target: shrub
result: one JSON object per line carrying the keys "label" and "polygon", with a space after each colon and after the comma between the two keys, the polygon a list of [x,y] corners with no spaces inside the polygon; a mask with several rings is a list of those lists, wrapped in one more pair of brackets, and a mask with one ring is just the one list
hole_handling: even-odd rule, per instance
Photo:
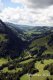
{"label": "shrub", "polygon": [[46,65],[44,68],[44,70],[48,70],[52,76],[53,74],[53,63],[49,64],[51,65]]}
{"label": "shrub", "polygon": [[47,70],[49,66],[50,65],[46,65],[44,68],[44,70]]}
{"label": "shrub", "polygon": [[15,66],[13,65],[9,65],[8,68],[10,70],[15,69]]}
{"label": "shrub", "polygon": [[8,67],[8,64],[2,64],[3,68],[6,67]]}
{"label": "shrub", "polygon": [[46,79],[47,80],[49,80],[48,76]]}
{"label": "shrub", "polygon": [[41,60],[41,64],[44,64],[44,62],[45,61]]}
{"label": "shrub", "polygon": [[38,72],[40,71],[37,69],[31,68],[33,69],[29,69],[28,73],[33,74],[37,73]]}
{"label": "shrub", "polygon": [[0,66],[0,70],[4,69],[3,68],[3,66]]}

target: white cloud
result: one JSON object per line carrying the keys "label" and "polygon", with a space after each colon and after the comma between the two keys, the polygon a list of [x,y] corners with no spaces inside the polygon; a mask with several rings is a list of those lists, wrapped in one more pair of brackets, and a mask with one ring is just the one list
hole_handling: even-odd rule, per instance
{"label": "white cloud", "polygon": [[38,25],[53,25],[53,6],[51,6],[45,9],[36,9],[32,8],[34,9],[28,8],[26,6],[22,8],[16,7],[18,8],[13,8],[9,7],[5,8],[0,14],[0,19],[3,19],[1,20],[15,23],[26,25],[24,24]]}
{"label": "white cloud", "polygon": [[3,11],[3,12],[0,13],[0,18],[4,21],[11,21],[17,23],[21,23],[19,24],[23,23],[26,24],[30,23],[31,20],[29,19],[33,17],[32,16],[31,14],[27,8],[25,9],[26,8],[22,9],[21,9],[17,7],[16,9],[14,8],[7,7],[9,8],[5,8]]}
{"label": "white cloud", "polygon": [[12,2],[17,3],[25,3],[26,0],[11,0]]}

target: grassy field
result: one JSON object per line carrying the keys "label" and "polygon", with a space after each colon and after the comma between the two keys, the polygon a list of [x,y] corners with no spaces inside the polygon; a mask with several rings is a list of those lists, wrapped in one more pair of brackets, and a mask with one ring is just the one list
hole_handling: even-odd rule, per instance
{"label": "grassy field", "polygon": [[40,38],[33,41],[32,42],[29,47],[40,46],[46,45],[47,47],[47,43],[50,37],[49,36],[45,36],[47,37]]}
{"label": "grassy field", "polygon": [[43,62],[44,64],[41,63],[41,61],[37,61],[35,64],[35,67],[40,71],[36,74],[41,75],[45,75],[43,74],[48,75],[50,75],[49,71],[45,70],[43,70],[46,65],[52,63],[53,63],[53,60],[51,59],[47,60],[44,60]]}
{"label": "grassy field", "polygon": [[50,78],[48,80],[53,80],[53,76],[32,76],[30,80],[47,80],[47,78]]}
{"label": "grassy field", "polygon": [[52,48],[49,46],[47,46],[47,50],[44,51],[42,55],[49,54],[53,54],[53,48]]}
{"label": "grassy field", "polygon": [[29,78],[28,74],[23,75],[20,79],[21,80],[29,80],[30,76]]}
{"label": "grassy field", "polygon": [[40,31],[36,32],[38,31],[31,31],[24,33],[28,35],[37,34],[41,34],[41,32]]}
{"label": "grassy field", "polygon": [[3,58],[0,58],[0,65],[4,64],[8,62],[8,60]]}

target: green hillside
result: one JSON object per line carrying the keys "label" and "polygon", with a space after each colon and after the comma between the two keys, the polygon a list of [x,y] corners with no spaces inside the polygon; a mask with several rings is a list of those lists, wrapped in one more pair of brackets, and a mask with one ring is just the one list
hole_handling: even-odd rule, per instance
{"label": "green hillside", "polygon": [[[52,41],[53,41],[53,39],[51,40],[51,38],[53,38],[52,35],[53,35],[53,33],[50,34],[46,36],[43,36],[43,37],[37,39],[32,40],[32,42],[30,43],[30,45],[29,45],[29,51],[34,52],[37,50],[39,51],[41,47],[45,47],[47,49],[43,51],[42,55],[45,55],[45,54],[53,54],[53,45],[52,45],[53,44]],[[50,41],[51,45],[49,45],[49,41]],[[50,40],[51,40],[51,41]]]}

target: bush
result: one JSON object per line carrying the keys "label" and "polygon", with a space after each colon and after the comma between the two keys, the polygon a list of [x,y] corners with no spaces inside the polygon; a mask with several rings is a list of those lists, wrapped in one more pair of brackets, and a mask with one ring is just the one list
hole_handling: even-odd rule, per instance
{"label": "bush", "polygon": [[3,68],[6,67],[8,67],[8,64],[2,64]]}
{"label": "bush", "polygon": [[46,79],[47,80],[49,80],[48,76]]}
{"label": "bush", "polygon": [[9,64],[8,69],[11,70],[15,69],[15,66],[14,65],[10,65]]}
{"label": "bush", "polygon": [[51,70],[50,75],[53,75],[53,71],[52,72]]}
{"label": "bush", "polygon": [[28,73],[33,74],[37,73],[38,72],[40,71],[37,69],[31,68],[33,69],[29,69]]}
{"label": "bush", "polygon": [[0,66],[0,70],[4,69],[3,68],[3,66]]}
{"label": "bush", "polygon": [[44,68],[44,70],[47,70],[49,66],[50,65],[46,65]]}
{"label": "bush", "polygon": [[45,61],[41,60],[41,64],[44,64],[44,62]]}
{"label": "bush", "polygon": [[53,74],[53,63],[49,64],[51,65],[46,65],[44,68],[44,70],[48,70],[52,76]]}

